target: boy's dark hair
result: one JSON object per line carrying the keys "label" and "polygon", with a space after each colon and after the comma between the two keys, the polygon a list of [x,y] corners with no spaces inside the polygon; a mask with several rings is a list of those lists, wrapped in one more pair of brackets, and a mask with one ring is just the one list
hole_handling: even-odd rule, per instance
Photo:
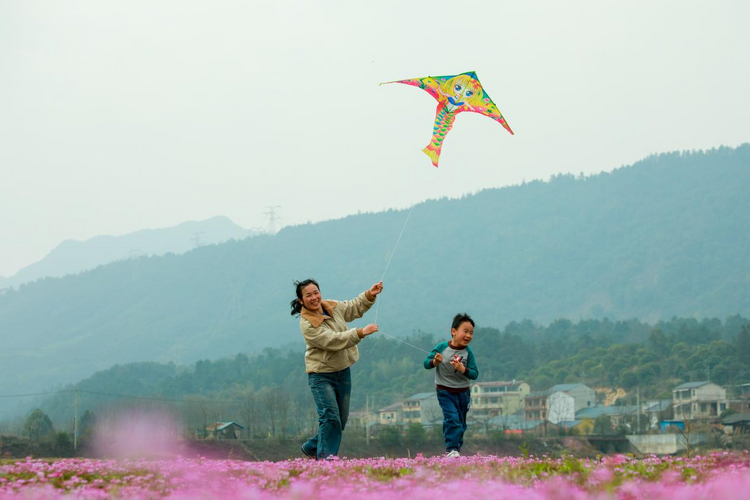
{"label": "boy's dark hair", "polygon": [[320,291],[320,286],[314,279],[310,278],[302,281],[294,281],[294,283],[296,290],[297,299],[292,300],[290,304],[291,308],[291,316],[299,315],[303,306],[301,302],[302,298],[302,291],[307,285],[314,284]]}
{"label": "boy's dark hair", "polygon": [[452,329],[457,329],[464,322],[469,322],[474,328],[475,324],[469,315],[465,313],[458,313],[454,318],[452,324]]}

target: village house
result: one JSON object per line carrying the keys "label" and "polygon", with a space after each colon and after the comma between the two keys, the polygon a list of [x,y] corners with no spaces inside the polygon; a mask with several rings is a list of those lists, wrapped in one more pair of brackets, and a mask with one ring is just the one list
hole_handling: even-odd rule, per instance
{"label": "village house", "polygon": [[739,389],[739,394],[737,398],[731,399],[729,401],[729,405],[728,407],[740,413],[750,413],[750,383],[746,383],[748,384],[743,384],[735,388]]}
{"label": "village house", "polygon": [[728,399],[728,409],[732,409],[739,413],[750,413],[750,400],[744,399]]}
{"label": "village house", "polygon": [[709,381],[701,381],[699,382],[691,382],[683,384],[674,388],[672,402],[674,417],[677,420],[694,420],[714,418],[718,417],[722,412],[728,408],[728,401],[726,395],[726,390],[722,387]]}
{"label": "village house", "polygon": [[572,434],[581,435],[589,435],[594,433],[594,421],[590,419],[585,419],[583,420],[562,421],[557,424],[559,427],[561,429]]}
{"label": "village house", "polygon": [[574,411],[576,412],[584,408],[592,407],[596,405],[596,394],[594,390],[584,384],[578,383],[574,383],[572,384],[560,384],[553,386],[550,390],[550,394],[554,394],[556,392],[563,392],[574,398]]}
{"label": "village house", "polygon": [[399,424],[402,419],[402,402],[398,402],[380,409],[378,412],[378,421],[380,425],[386,425]]}
{"label": "village house", "polygon": [[417,393],[402,402],[402,419],[404,423],[420,423],[426,426],[431,426],[442,422],[442,412],[438,402],[436,392]]}
{"label": "village house", "polygon": [[575,397],[563,391],[556,391],[549,394],[547,405],[548,403],[548,415],[547,419],[551,422],[557,424],[564,421],[571,421],[576,419],[575,415],[576,411],[575,404]]}
{"label": "village house", "polygon": [[[637,418],[638,411],[639,407],[634,405],[626,406],[596,406],[589,408],[582,409],[576,413],[576,419],[581,420],[591,420],[593,423],[598,418],[603,416],[608,418],[612,428],[616,428],[625,424],[625,417],[632,417]],[[644,426],[647,425],[644,418]]]}
{"label": "village house", "polygon": [[369,429],[375,424],[379,423],[379,412],[369,411],[353,411],[349,413],[349,417],[347,421],[347,428],[351,427],[352,428]]}
{"label": "village house", "polygon": [[239,439],[241,431],[245,430],[245,427],[235,422],[217,422],[206,427],[206,429],[208,436],[217,439]]}
{"label": "village house", "polygon": [[584,408],[596,406],[596,394],[594,390],[583,384],[576,383],[574,384],[558,384],[546,391],[537,391],[529,393],[525,398],[524,415],[527,420],[548,420],[554,423],[574,420],[576,412]]}
{"label": "village house", "polygon": [[750,413],[736,413],[722,419],[721,422],[727,434],[742,435],[750,434]]}
{"label": "village house", "polygon": [[531,421],[540,420],[545,421],[548,417],[548,403],[549,391],[532,391],[524,399],[525,406],[524,407],[524,419]]}
{"label": "village house", "polygon": [[654,429],[659,429],[660,423],[664,418],[669,416],[668,414],[672,406],[672,400],[663,400],[650,400],[642,404],[642,412],[648,425],[643,428]]}
{"label": "village house", "polygon": [[478,418],[491,417],[506,415],[511,415],[524,408],[524,399],[530,392],[530,387],[528,383],[521,381],[495,381],[491,382],[479,382],[472,385],[471,392],[471,412],[473,416]]}
{"label": "village house", "polygon": [[498,416],[491,418],[488,422],[489,426],[495,429],[500,429],[506,434],[526,434],[538,436],[545,436],[549,433],[555,432],[560,427],[545,420],[528,420],[519,412],[518,414],[505,416]]}

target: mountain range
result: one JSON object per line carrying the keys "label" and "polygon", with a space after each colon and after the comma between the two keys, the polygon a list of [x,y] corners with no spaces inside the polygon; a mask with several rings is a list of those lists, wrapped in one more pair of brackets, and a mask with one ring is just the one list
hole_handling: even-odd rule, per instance
{"label": "mountain range", "polygon": [[130,259],[142,256],[161,255],[168,253],[181,254],[197,246],[222,243],[231,239],[240,240],[259,233],[256,231],[250,231],[237,225],[224,215],[202,221],[188,221],[173,227],[142,230],[119,236],[105,235],[97,236],[84,241],[70,240],[63,241],[41,260],[23,268],[11,277],[0,277],[0,288],[15,287],[45,277],[61,277],[87,270],[119,260]]}
{"label": "mountain range", "polygon": [[319,281],[324,298],[349,299],[379,280],[390,261],[378,307],[353,325],[364,325],[377,319],[383,333],[397,337],[417,331],[447,336],[451,319],[457,312],[469,312],[480,326],[500,327],[513,320],[530,319],[541,324],[560,318],[640,319],[651,323],[674,316],[698,318],[750,315],[750,201],[750,145],[706,151],[658,154],[611,172],[590,176],[557,175],[548,180],[483,191],[457,199],[429,200],[410,209],[352,215],[342,219],[283,228],[279,233],[195,248],[181,255],[143,256],[118,261],[62,278],[44,278],[0,294],[0,394],[37,390],[76,381],[115,364],[142,361],[186,363],[239,353],[258,354],[267,346],[302,345],[297,319],[290,316],[289,302],[294,298],[293,281],[313,277]]}

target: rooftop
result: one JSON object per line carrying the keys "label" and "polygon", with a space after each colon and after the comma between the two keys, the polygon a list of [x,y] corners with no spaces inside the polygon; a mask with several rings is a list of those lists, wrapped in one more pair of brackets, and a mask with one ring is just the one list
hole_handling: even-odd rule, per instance
{"label": "rooftop", "polygon": [[235,422],[217,422],[206,427],[207,430],[211,430],[220,431],[225,429],[233,425],[238,427],[244,431],[245,427]]}
{"label": "rooftop", "polygon": [[710,383],[712,383],[709,381],[701,381],[697,382],[690,382],[682,384],[674,388],[674,390],[691,389],[701,387]]}
{"label": "rooftop", "polygon": [[750,413],[737,413],[729,416],[723,419],[721,419],[721,423],[725,425],[732,425],[740,423],[750,424]]}
{"label": "rooftop", "polygon": [[577,426],[583,422],[583,420],[574,420],[570,421],[561,421],[557,424],[561,427],[565,429],[569,429],[573,428]]}
{"label": "rooftop", "polygon": [[578,420],[590,418],[596,418],[603,415],[609,416],[616,415],[629,415],[638,412],[638,406],[595,406],[597,407],[585,408],[578,411],[575,416]]}
{"label": "rooftop", "polygon": [[533,391],[529,393],[526,397],[527,398],[541,397],[548,396],[551,392],[547,390],[543,391]]}
{"label": "rooftop", "polygon": [[497,381],[481,382],[477,382],[473,384],[482,387],[496,387],[513,386],[517,386],[525,382],[521,380],[517,381]]}
{"label": "rooftop", "polygon": [[378,410],[379,412],[394,411],[398,410],[402,407],[402,403],[398,402],[385,407]]}
{"label": "rooftop", "polygon": [[564,392],[569,391],[577,387],[582,386],[583,386],[583,384],[577,383],[573,383],[571,384],[558,384],[554,386],[549,390],[552,394],[552,392],[557,392],[561,391]]}
{"label": "rooftop", "polygon": [[424,393],[419,393],[415,394],[410,397],[405,399],[404,401],[411,400],[423,400],[432,397],[436,397],[436,393],[434,392],[422,392]]}
{"label": "rooftop", "polygon": [[648,412],[653,412],[664,411],[672,406],[672,400],[650,400],[642,405],[643,411]]}

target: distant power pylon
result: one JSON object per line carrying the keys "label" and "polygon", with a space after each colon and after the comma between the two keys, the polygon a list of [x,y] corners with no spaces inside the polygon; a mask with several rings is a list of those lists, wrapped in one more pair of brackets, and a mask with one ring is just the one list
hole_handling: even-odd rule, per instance
{"label": "distant power pylon", "polygon": [[268,216],[269,220],[268,227],[268,234],[274,234],[277,232],[277,228],[276,224],[281,221],[281,217],[276,213],[276,209],[280,209],[282,206],[267,206],[264,215]]}
{"label": "distant power pylon", "polygon": [[136,259],[141,257],[145,254],[144,253],[140,248],[134,248],[129,251],[127,259]]}
{"label": "distant power pylon", "polygon": [[201,235],[205,234],[205,231],[199,231],[194,233],[193,232],[193,237],[189,240],[193,243],[193,247],[196,248],[202,246],[203,246],[202,236]]}

